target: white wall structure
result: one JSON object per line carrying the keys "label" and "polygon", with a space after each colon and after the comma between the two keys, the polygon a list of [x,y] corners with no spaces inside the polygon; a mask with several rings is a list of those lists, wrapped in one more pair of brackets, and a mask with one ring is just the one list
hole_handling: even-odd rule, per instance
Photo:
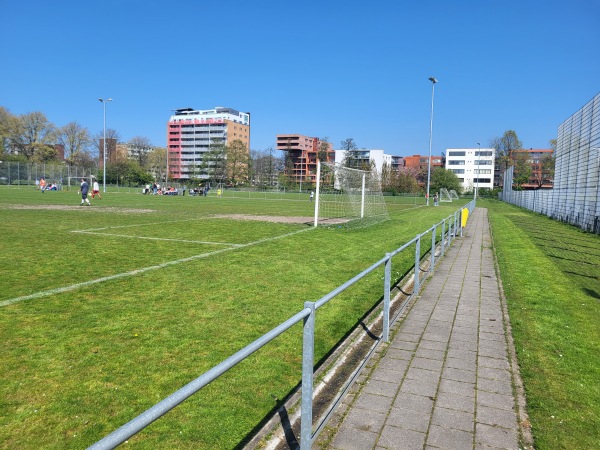
{"label": "white wall structure", "polygon": [[546,215],[554,219],[569,223],[600,235],[600,92],[582,108],[561,124],[558,128],[554,182],[554,189],[519,191],[512,190],[512,181],[513,171],[511,167],[505,174],[503,191],[501,195],[502,200]]}
{"label": "white wall structure", "polygon": [[451,149],[446,149],[446,160],[445,169],[450,170],[456,174],[462,184],[463,192],[467,193],[472,192],[476,189],[493,189],[495,148],[464,148],[460,149],[456,148]]}
{"label": "white wall structure", "polygon": [[[392,155],[388,155],[384,153],[384,150],[374,150],[359,149],[355,150],[352,150],[353,158],[360,164],[364,163],[370,166],[374,166],[377,171],[380,175],[384,164],[391,165],[392,163]],[[347,150],[335,150],[335,164],[343,164],[346,157]]]}

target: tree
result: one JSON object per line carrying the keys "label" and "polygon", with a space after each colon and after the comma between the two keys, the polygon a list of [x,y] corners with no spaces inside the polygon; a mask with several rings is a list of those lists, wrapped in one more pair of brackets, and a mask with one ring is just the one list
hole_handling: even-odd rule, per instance
{"label": "tree", "polygon": [[147,167],[147,163],[149,151],[152,147],[150,140],[147,137],[137,136],[131,139],[128,143],[128,145],[138,163],[140,167],[145,168]]}
{"label": "tree", "polygon": [[514,156],[513,152],[523,148],[522,142],[518,138],[517,133],[513,130],[506,130],[502,137],[496,137],[490,142],[490,146],[496,149],[496,160],[498,164],[500,179],[502,180],[504,173],[509,166],[513,164],[514,160]]}
{"label": "tree", "polygon": [[512,162],[514,166],[513,180],[513,184],[519,189],[521,189],[522,185],[528,183],[531,177],[532,173],[530,154],[524,151],[522,152],[517,152],[513,153],[512,158]]}
{"label": "tree", "polygon": [[322,162],[327,162],[328,160],[327,156],[330,148],[330,144],[328,140],[328,137],[324,137],[320,139],[320,142],[318,150],[317,155],[318,160]]}
{"label": "tree", "polygon": [[547,154],[544,155],[540,158],[541,178],[539,186],[540,188],[544,183],[549,182],[553,182],[554,178],[555,170],[555,165],[556,159],[553,152],[553,155]]}
{"label": "tree", "polygon": [[351,168],[358,168],[359,162],[356,156],[355,152],[358,148],[356,144],[352,138],[348,138],[340,142],[340,148],[345,151],[344,158],[342,162],[343,166]]}
{"label": "tree", "polygon": [[68,163],[75,167],[82,168],[86,172],[93,172],[97,169],[98,165],[97,159],[92,156],[90,152],[86,151],[80,151],[71,155],[69,159]]}
{"label": "tree", "polygon": [[440,167],[436,167],[431,174],[430,185],[430,190],[433,192],[439,192],[440,189],[444,188],[450,190],[454,190],[458,193],[462,193],[462,187],[460,181],[455,173],[450,170],[447,170]]}
{"label": "tree", "polygon": [[9,145],[21,155],[25,156],[28,161],[35,161],[34,157],[36,153],[40,153],[38,160],[43,161],[47,159],[48,155],[52,153],[53,149],[51,146],[55,138],[55,127],[42,112],[33,112],[20,115],[16,120],[11,120],[9,130]]}
{"label": "tree", "polygon": [[7,155],[8,151],[8,143],[10,134],[11,124],[16,118],[9,112],[9,110],[1,106],[0,107],[0,155]]}
{"label": "tree", "polygon": [[221,139],[214,139],[210,148],[207,152],[203,153],[201,167],[202,174],[210,180],[212,180],[218,183],[223,183],[227,177],[226,145]]}
{"label": "tree", "polygon": [[166,159],[167,155],[167,148],[157,147],[149,152],[147,159],[147,169],[152,175],[155,180],[162,180],[166,173],[166,167],[167,163]]}
{"label": "tree", "polygon": [[227,174],[228,179],[234,186],[247,183],[248,179],[249,153],[246,144],[239,140],[235,140],[225,147],[226,154]]}
{"label": "tree", "polygon": [[251,179],[253,184],[260,186],[272,186],[274,185],[280,170],[280,159],[276,158],[274,149],[271,147],[264,151],[251,151],[251,164],[252,174]]}
{"label": "tree", "polygon": [[91,138],[88,129],[83,127],[78,122],[71,122],[66,125],[58,129],[56,134],[57,142],[63,146],[65,161],[72,166],[74,159],[80,159],[78,154],[85,152],[87,153],[91,144]]}
{"label": "tree", "polygon": [[384,164],[382,170],[382,190],[387,192],[396,193],[411,193],[418,192],[419,186],[414,171],[410,169],[402,168],[398,170],[393,170],[390,164]]}
{"label": "tree", "polygon": [[[104,130],[101,130],[93,136],[93,141],[94,145],[92,147],[95,151],[95,156],[102,158],[103,153],[104,149],[101,147],[104,137]],[[121,141],[121,137],[119,133],[115,130],[111,128],[106,128],[107,151],[107,155],[109,150],[109,141],[113,140],[117,143]]]}

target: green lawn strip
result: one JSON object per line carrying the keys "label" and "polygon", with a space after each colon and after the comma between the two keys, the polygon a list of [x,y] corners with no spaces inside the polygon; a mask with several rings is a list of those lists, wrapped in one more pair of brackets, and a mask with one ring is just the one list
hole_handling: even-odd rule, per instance
{"label": "green lawn strip", "polygon": [[600,305],[598,301],[600,256],[598,252],[599,237],[527,211],[495,202],[489,202],[489,208],[496,252],[508,305],[518,358],[527,396],[529,414],[537,448],[544,449],[566,448],[596,448],[600,439],[600,353],[598,345],[600,341]]}
{"label": "green lawn strip", "polygon": [[[299,311],[306,300],[315,301],[444,216],[444,208],[393,213],[389,222],[363,229],[320,228],[156,270],[6,306],[0,309],[0,338],[5,345],[3,356],[0,441],[11,448],[81,448],[93,443]],[[189,206],[174,205],[177,198],[150,198],[136,195],[107,197],[113,208],[132,208],[127,214],[110,209],[93,211],[9,209],[10,223],[2,229],[2,240],[10,245],[10,256],[0,260],[2,274],[10,272],[13,282],[5,285],[9,296],[23,295],[26,276],[36,289],[49,288],[96,276],[96,272],[109,274],[183,257],[198,251],[195,245],[69,233],[73,229],[116,227],[161,222],[174,234],[189,237],[194,225],[213,235],[250,243],[307,228],[303,226],[201,218],[225,209],[216,200],[198,207],[192,202],[205,199],[185,198]],[[300,324],[164,417],[131,441],[143,448],[231,448],[240,442],[301,380],[301,328]],[[320,361],[382,296],[381,268],[318,311],[315,361]],[[414,261],[414,255],[404,253],[393,260],[394,277],[405,272]],[[38,205],[47,200],[25,191],[23,196],[13,195],[14,204]],[[287,215],[287,205],[282,201],[278,211],[255,200],[254,214],[269,209],[273,215]],[[36,231],[35,224],[50,218],[55,226]],[[134,208],[144,208],[153,201],[155,213],[135,213]],[[252,214],[251,202],[243,201],[243,208]],[[31,255],[27,263],[18,262],[23,254]],[[185,221],[200,216],[198,223]],[[46,264],[44,256],[53,255]]]}

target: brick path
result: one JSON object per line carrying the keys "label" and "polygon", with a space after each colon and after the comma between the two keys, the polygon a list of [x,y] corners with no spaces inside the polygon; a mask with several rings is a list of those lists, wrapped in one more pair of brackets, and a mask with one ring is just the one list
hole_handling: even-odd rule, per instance
{"label": "brick path", "polygon": [[338,413],[344,417],[328,448],[333,450],[400,449],[519,449],[519,435],[517,402],[513,390],[513,374],[506,334],[503,307],[495,269],[486,209],[475,208],[461,237],[457,237],[442,259],[438,259],[435,271],[404,321],[395,324],[393,339],[369,372],[361,376]]}

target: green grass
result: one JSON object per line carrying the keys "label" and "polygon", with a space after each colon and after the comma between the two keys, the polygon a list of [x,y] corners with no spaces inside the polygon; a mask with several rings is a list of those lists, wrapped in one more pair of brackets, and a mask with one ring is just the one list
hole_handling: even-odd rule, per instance
{"label": "green grass", "polygon": [[477,205],[488,207],[493,233],[493,239],[507,300],[518,359],[527,397],[528,408],[537,449],[600,449],[600,237],[537,214],[496,201],[484,201]]}
{"label": "green grass", "polygon": [[[0,338],[3,344],[0,384],[0,446],[4,448],[35,449],[84,448],[106,435],[301,310],[305,301],[318,299],[457,209],[456,203],[426,209],[390,199],[390,221],[365,228],[338,227],[313,229],[305,225],[210,218],[214,214],[252,214],[311,217],[313,204],[292,194],[274,200],[242,198],[143,196],[133,192],[109,192],[90,207],[80,207],[77,193],[0,188],[0,243]],[[301,380],[301,326],[297,326],[215,381],[128,442],[133,448],[168,448],[223,449],[237,446]],[[317,319],[316,361],[320,361],[382,296],[382,271],[377,271],[318,311]],[[414,256],[409,251],[394,258],[393,275],[403,274],[414,262]],[[425,239],[421,251],[426,253],[428,244]]]}

